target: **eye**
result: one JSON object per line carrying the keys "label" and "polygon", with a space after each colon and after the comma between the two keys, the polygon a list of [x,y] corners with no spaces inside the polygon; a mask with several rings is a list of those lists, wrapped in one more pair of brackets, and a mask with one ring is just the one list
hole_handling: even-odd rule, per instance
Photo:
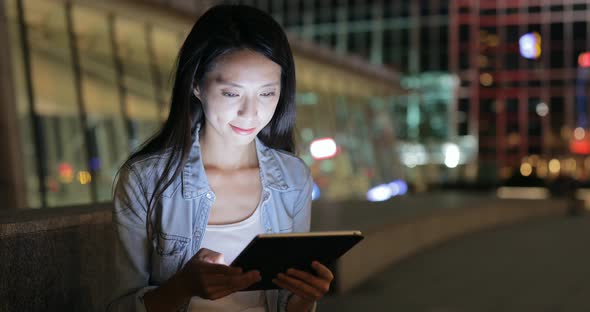
{"label": "eye", "polygon": [[261,93],[261,96],[266,97],[270,97],[275,96],[276,92],[275,91],[271,91],[269,92],[265,92]]}
{"label": "eye", "polygon": [[222,96],[227,97],[236,97],[240,95],[236,93],[223,91],[222,94]]}

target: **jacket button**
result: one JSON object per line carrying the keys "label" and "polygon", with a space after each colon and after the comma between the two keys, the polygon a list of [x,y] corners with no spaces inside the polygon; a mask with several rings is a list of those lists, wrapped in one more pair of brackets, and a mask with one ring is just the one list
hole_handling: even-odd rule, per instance
{"label": "jacket button", "polygon": [[207,194],[206,192],[206,197],[209,199],[213,198],[212,197],[211,193],[209,191]]}

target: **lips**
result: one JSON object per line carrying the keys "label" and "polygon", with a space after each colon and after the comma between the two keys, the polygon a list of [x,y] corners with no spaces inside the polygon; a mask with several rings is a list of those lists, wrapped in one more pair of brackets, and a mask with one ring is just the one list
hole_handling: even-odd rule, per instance
{"label": "lips", "polygon": [[252,128],[246,129],[234,126],[230,124],[231,127],[233,131],[241,135],[247,135],[253,133],[256,129],[257,128]]}

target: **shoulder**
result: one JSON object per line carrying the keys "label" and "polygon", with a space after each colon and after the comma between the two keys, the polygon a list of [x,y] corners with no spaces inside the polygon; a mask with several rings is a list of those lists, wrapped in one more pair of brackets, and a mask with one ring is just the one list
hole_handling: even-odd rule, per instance
{"label": "shoulder", "polygon": [[281,186],[282,190],[289,191],[302,190],[306,188],[307,184],[311,184],[311,171],[301,158],[293,154],[280,150],[269,148],[268,151],[269,156],[267,169],[271,175],[275,171],[275,181],[270,181]]}
{"label": "shoulder", "polygon": [[164,169],[170,157],[170,153],[162,153],[147,155],[142,155],[127,161],[122,165],[119,171],[118,184],[126,184],[141,188],[142,192],[150,193],[153,189],[154,184],[164,172]]}

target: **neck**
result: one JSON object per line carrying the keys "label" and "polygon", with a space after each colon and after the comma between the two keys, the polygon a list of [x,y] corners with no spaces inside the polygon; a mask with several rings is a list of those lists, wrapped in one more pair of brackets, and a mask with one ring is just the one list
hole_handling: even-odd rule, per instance
{"label": "neck", "polygon": [[201,152],[204,168],[213,168],[223,170],[233,170],[253,168],[258,167],[258,161],[256,151],[256,143],[254,140],[249,144],[240,146],[228,144],[215,135],[214,131],[203,131],[203,135],[199,137],[199,141],[201,148]]}

